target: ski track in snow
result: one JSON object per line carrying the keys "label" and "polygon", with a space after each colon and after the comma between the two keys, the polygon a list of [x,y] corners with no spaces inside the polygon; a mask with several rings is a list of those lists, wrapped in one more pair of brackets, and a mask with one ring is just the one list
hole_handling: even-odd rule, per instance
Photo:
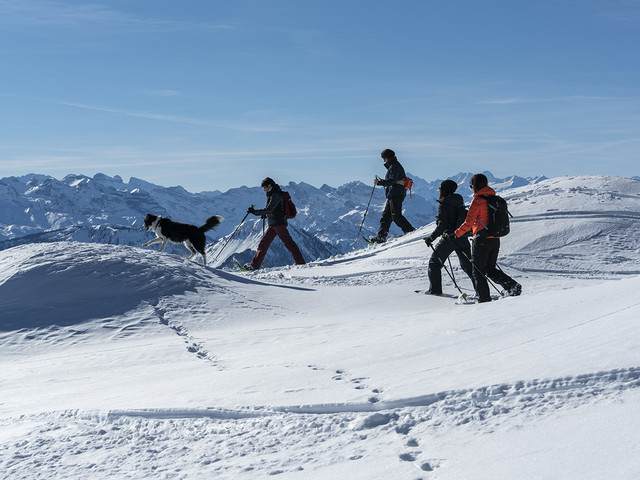
{"label": "ski track in snow", "polygon": [[[70,411],[44,413],[0,420],[3,431],[14,432],[14,438],[0,444],[0,470],[13,480],[47,478],[47,471],[57,478],[83,478],[88,475],[135,478],[195,478],[188,473],[197,465],[198,478],[233,479],[301,471],[325,462],[364,461],[371,453],[366,444],[374,441],[395,452],[397,462],[410,462],[421,472],[436,471],[441,464],[455,459],[432,458],[413,433],[473,425],[482,431],[498,430],[502,423],[517,417],[521,423],[554,410],[574,408],[640,387],[640,366],[563,378],[532,380],[465,390],[443,392],[412,398],[374,403],[269,407],[181,409],[115,410],[104,412]],[[283,461],[281,451],[289,452]]]}
{"label": "ski track in snow", "polygon": [[563,220],[583,218],[591,219],[610,219],[613,217],[632,220],[640,220],[640,213],[629,211],[548,211],[544,213],[525,215],[519,216],[511,219],[509,223],[517,223],[548,220]]}

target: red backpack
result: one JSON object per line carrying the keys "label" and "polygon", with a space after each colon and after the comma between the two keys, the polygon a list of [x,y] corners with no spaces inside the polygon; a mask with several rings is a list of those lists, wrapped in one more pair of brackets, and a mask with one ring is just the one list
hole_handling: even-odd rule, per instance
{"label": "red backpack", "polygon": [[297,210],[295,205],[293,202],[289,193],[285,191],[281,192],[284,202],[284,210],[285,218],[290,219],[294,219],[297,214]]}

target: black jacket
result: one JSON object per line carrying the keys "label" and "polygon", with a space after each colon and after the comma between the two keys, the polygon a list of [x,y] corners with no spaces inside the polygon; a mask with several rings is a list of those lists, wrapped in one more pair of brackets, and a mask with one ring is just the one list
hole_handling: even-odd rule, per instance
{"label": "black jacket", "polygon": [[266,216],[268,227],[287,225],[288,223],[284,211],[284,200],[279,185],[274,185],[272,189],[267,192],[267,198],[265,208],[253,211],[254,214],[260,216]]}
{"label": "black jacket", "polygon": [[398,182],[406,177],[405,170],[396,158],[385,162],[384,166],[388,169],[384,180],[379,180],[378,185],[385,187],[385,192],[386,198],[402,196],[404,198],[406,195],[406,191],[403,182]]}
{"label": "black jacket", "polygon": [[463,197],[459,194],[455,193],[445,197],[444,199],[439,200],[437,221],[436,222],[436,228],[429,238],[432,242],[445,232],[452,234],[465,220],[467,213]]}

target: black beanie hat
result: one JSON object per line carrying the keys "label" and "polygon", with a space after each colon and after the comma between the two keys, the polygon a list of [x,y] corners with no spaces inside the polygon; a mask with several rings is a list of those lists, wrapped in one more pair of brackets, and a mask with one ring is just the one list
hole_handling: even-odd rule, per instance
{"label": "black beanie hat", "polygon": [[456,190],[458,185],[455,181],[448,179],[444,181],[443,181],[440,186],[440,190],[442,195],[445,196],[453,194]]}
{"label": "black beanie hat", "polygon": [[392,159],[396,158],[396,155],[394,151],[390,149],[386,149],[381,152],[381,157],[384,159],[388,159],[386,158]]}
{"label": "black beanie hat", "polygon": [[271,178],[270,177],[266,177],[261,183],[262,188],[263,187],[268,186],[272,186],[276,185],[275,181]]}

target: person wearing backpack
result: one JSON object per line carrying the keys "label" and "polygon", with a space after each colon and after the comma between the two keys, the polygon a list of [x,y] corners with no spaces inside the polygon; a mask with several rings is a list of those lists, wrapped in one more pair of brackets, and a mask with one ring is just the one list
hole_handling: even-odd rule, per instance
{"label": "person wearing backpack", "polygon": [[285,202],[281,188],[273,179],[267,177],[262,181],[261,185],[267,196],[266,204],[264,209],[254,209],[254,206],[248,208],[248,213],[258,216],[266,216],[267,223],[268,227],[258,246],[257,250],[251,262],[244,265],[245,270],[256,270],[260,268],[264,260],[266,254],[275,237],[278,236],[292,255],[296,265],[301,265],[306,263],[297,245],[289,234],[287,227],[288,223],[285,213]]}
{"label": "person wearing backpack", "polygon": [[492,301],[487,280],[488,278],[499,284],[511,295],[520,295],[522,288],[520,284],[497,267],[497,261],[500,245],[500,238],[489,234],[487,227],[489,223],[489,210],[488,201],[485,197],[495,196],[496,192],[488,185],[488,178],[484,174],[478,173],[471,178],[470,185],[474,193],[474,197],[469,208],[465,221],[455,231],[455,237],[460,238],[471,229],[473,234],[471,262],[472,262],[474,283],[479,302],[485,302]]}
{"label": "person wearing backpack", "polygon": [[[430,284],[427,293],[434,295],[442,295],[442,280],[441,271],[447,258],[456,250],[461,267],[474,284],[473,268],[470,262],[471,252],[467,233],[459,238],[450,238],[455,230],[464,222],[467,212],[463,197],[455,192],[457,188],[457,183],[450,179],[442,182],[439,188],[438,211],[436,219],[436,227],[432,234],[424,239],[427,245],[434,249],[428,264],[428,276]],[[434,247],[433,244],[440,236],[441,238]]]}
{"label": "person wearing backpack", "polygon": [[405,170],[399,162],[393,150],[386,149],[381,152],[385,167],[387,171],[384,179],[374,178],[374,185],[384,186],[385,190],[386,202],[380,222],[379,230],[376,236],[370,238],[370,242],[375,243],[385,243],[392,221],[400,227],[405,234],[415,230],[414,228],[402,214],[402,204],[406,196],[406,192],[404,184]]}

